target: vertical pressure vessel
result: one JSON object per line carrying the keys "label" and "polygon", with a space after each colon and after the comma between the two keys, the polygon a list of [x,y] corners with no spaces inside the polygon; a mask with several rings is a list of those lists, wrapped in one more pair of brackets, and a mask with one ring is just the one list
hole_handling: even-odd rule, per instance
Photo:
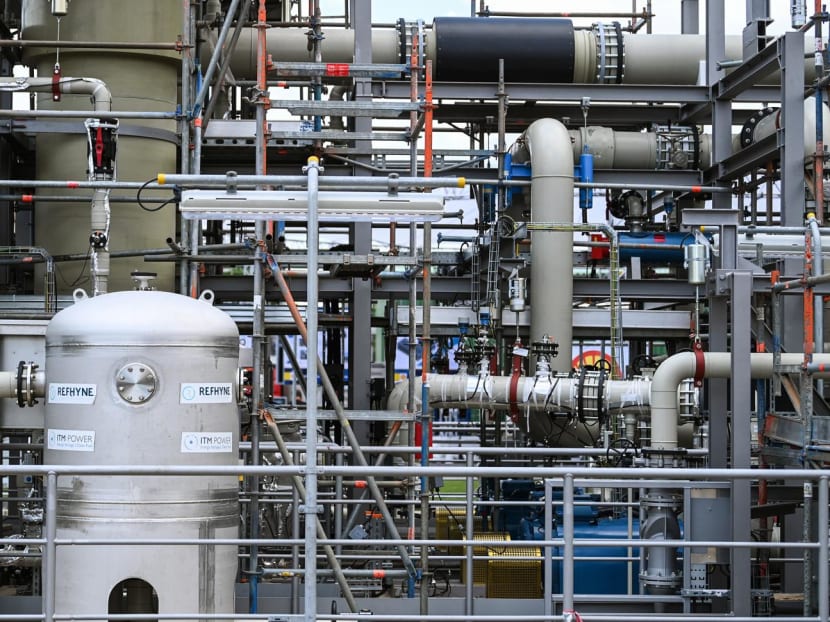
{"label": "vertical pressure vessel", "polygon": [[[82,299],[56,315],[48,326],[46,336],[46,464],[82,466],[121,465],[147,467],[208,465],[229,467],[238,463],[238,416],[236,394],[239,340],[236,325],[226,314],[203,301],[158,291],[129,291]],[[56,612],[62,614],[107,613],[232,613],[237,547],[204,545],[127,545],[58,546],[57,556]],[[238,482],[236,476],[173,476],[165,475],[113,476],[92,474],[58,478],[58,538],[121,539],[236,538],[238,533]]]}

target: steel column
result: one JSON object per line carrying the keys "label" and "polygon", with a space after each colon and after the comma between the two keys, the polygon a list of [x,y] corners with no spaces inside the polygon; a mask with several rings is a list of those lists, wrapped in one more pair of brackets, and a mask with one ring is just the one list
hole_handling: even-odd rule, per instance
{"label": "steel column", "polygon": [[[731,387],[730,398],[732,419],[731,434],[731,467],[736,468],[751,468],[751,376],[750,372],[752,275],[744,270],[731,274],[731,301],[730,314],[731,336]],[[731,580],[732,614],[738,616],[748,616],[752,614],[751,581],[751,551],[746,548],[732,549],[731,566]],[[746,520],[751,508],[751,483],[747,481],[735,481],[732,487],[732,541],[747,542],[752,541],[750,523]]]}

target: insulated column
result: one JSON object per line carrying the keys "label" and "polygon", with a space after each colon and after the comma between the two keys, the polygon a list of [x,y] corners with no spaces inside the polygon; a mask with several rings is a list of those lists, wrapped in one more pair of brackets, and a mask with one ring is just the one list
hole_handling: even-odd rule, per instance
{"label": "insulated column", "polygon": [[[174,112],[178,101],[177,80],[180,57],[177,51],[72,48],[59,51],[61,75],[91,77],[104,81],[113,94],[112,111]],[[160,42],[174,44],[181,30],[179,3],[162,0],[106,0],[73,0],[60,22],[60,39],[68,41]],[[120,125],[116,176],[119,181],[148,181],[160,171],[176,169],[175,120],[123,119]],[[35,244],[46,248],[51,255],[88,252],[89,246],[91,201],[75,203],[35,202]],[[166,238],[176,235],[175,206],[170,205],[155,213],[143,211],[137,204],[113,202],[109,241],[110,251],[164,247]],[[73,119],[66,124],[77,127],[77,134],[37,134],[37,180],[87,180],[87,148],[82,119]],[[55,40],[57,36],[57,20],[50,12],[51,3],[44,1],[24,2],[22,39]],[[110,291],[132,289],[130,271],[144,268],[142,258],[112,259]],[[59,102],[54,102],[50,93],[38,94],[38,109],[43,110],[90,110],[90,117],[95,117],[88,96],[62,95]],[[51,76],[55,68],[56,52],[55,48],[26,48],[25,62],[36,68],[40,76]],[[70,293],[77,284],[89,288],[89,283],[72,284],[80,272],[82,262],[65,264],[57,284],[60,293]],[[155,263],[151,269],[159,274],[158,289],[173,290],[173,264]],[[48,189],[43,194],[77,194],[92,197],[92,190],[79,191]],[[151,200],[154,192],[145,192],[141,199]]]}

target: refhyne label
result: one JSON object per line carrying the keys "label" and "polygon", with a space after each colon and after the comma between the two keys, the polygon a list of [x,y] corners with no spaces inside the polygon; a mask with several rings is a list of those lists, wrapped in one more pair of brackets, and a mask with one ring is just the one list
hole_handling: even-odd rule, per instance
{"label": "refhyne label", "polygon": [[181,439],[181,453],[227,453],[233,451],[233,436],[232,432],[183,432]]}
{"label": "refhyne label", "polygon": [[49,429],[47,435],[47,448],[51,450],[68,451],[93,452],[95,444],[95,431],[56,429]]}
{"label": "refhyne label", "polygon": [[49,403],[56,404],[80,404],[89,405],[94,403],[97,391],[97,384],[68,383],[49,383],[48,398]]}
{"label": "refhyne label", "polygon": [[233,403],[233,387],[232,383],[181,383],[180,390],[180,404],[207,403]]}

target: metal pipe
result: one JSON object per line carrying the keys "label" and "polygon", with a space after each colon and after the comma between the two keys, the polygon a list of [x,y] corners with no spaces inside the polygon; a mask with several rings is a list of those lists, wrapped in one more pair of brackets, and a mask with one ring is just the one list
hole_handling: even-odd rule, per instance
{"label": "metal pipe", "polygon": [[225,41],[234,17],[237,13],[241,0],[232,0],[232,1],[221,29],[199,91],[196,96],[193,104],[192,115],[196,117],[200,116],[202,107],[215,72],[219,63],[219,59],[223,52],[225,52],[224,47]]}
{"label": "metal pipe", "polygon": [[[720,186],[716,187],[701,185],[652,184],[642,184],[638,183],[635,188],[645,190],[698,193],[733,193],[733,188]],[[509,180],[498,180],[482,178],[465,178],[466,185],[488,185],[493,186],[520,187],[530,186],[532,182],[517,179]],[[617,189],[626,190],[632,188],[632,184],[607,182],[582,182],[574,181],[574,188],[605,189]]]}
{"label": "metal pipe", "polygon": [[[202,118],[198,116],[193,120],[193,137],[192,164],[191,169],[193,173],[197,175],[201,173],[202,141]],[[202,221],[197,219],[189,222],[190,235],[189,250],[189,254],[195,256],[199,255],[199,249],[201,241],[201,231]],[[191,259],[188,263],[189,265],[189,295],[193,298],[198,298],[199,294],[199,263]]]}
{"label": "metal pipe", "polygon": [[[322,547],[335,578],[351,611],[357,612],[358,608],[342,568],[332,546],[326,543],[322,543]],[[292,456],[276,423],[267,410],[262,410],[261,415],[277,444],[284,463],[290,465],[294,464]],[[296,475],[290,477],[299,496],[300,503],[308,504],[308,497],[307,490],[300,476]],[[326,539],[327,535],[319,515],[315,514],[313,523],[318,537],[322,540]],[[305,573],[312,577],[318,572],[316,568],[310,569],[306,566]],[[313,546],[310,551],[316,551]]]}
{"label": "metal pipe", "polygon": [[57,562],[56,564],[57,513],[57,473],[51,470],[47,472],[46,485],[46,503],[44,521],[44,534],[46,541],[42,563],[43,599],[44,622],[53,622],[55,613]]}
{"label": "metal pipe", "polygon": [[[431,310],[431,266],[432,262],[431,243],[431,223],[425,223],[423,233],[422,304],[422,394],[421,421],[421,466],[429,466],[429,441],[432,422],[432,412],[427,398],[429,391],[429,375],[431,356],[430,314]],[[432,173],[433,106],[432,97],[432,61],[427,60],[426,65],[425,78],[424,177],[430,177]],[[425,547],[421,547],[421,588],[420,611],[421,615],[428,615],[429,609],[428,590],[424,587],[429,584],[432,575],[429,570],[429,552]],[[430,494],[429,479],[424,476],[421,480],[421,533],[423,538],[428,538],[429,530],[429,502]]]}
{"label": "metal pipe", "polygon": [[181,51],[189,46],[180,41],[167,43],[161,42],[127,42],[105,41],[43,40],[18,39],[2,39],[0,43],[0,48],[14,48],[35,47],[69,49],[93,49],[164,50]]}
{"label": "metal pipe", "polygon": [[563,551],[562,582],[563,612],[572,612],[574,605],[574,517],[573,513],[574,491],[574,477],[571,473],[567,473],[564,478],[563,485],[563,538],[564,542]]}
{"label": "metal pipe", "polygon": [[[180,75],[181,84],[180,93],[182,110],[186,112],[191,109],[191,103],[193,95],[193,85],[192,74],[194,67],[193,49],[188,45],[196,39],[195,34],[192,3],[186,0],[182,4],[182,42],[188,46],[183,49],[181,62]],[[191,132],[190,121],[185,113],[176,119],[181,137],[181,145],[191,145]],[[181,295],[188,295],[188,264],[186,259],[182,258],[178,263],[179,277],[178,290]],[[187,174],[192,171],[189,149],[180,149],[180,173]],[[190,224],[181,213],[179,217],[179,232],[181,244],[186,246],[188,238],[187,233],[190,229]]]}
{"label": "metal pipe", "polygon": [[316,620],[317,583],[315,573],[317,567],[316,558],[316,539],[317,533],[311,517],[317,515],[319,510],[317,492],[317,422],[318,404],[317,387],[318,365],[318,263],[319,239],[317,206],[318,202],[318,189],[319,159],[313,156],[308,159],[306,170],[308,177],[308,221],[307,300],[306,317],[307,329],[304,338],[307,345],[307,376],[310,386],[307,396],[306,423],[306,502],[303,511],[305,515],[305,568],[310,578],[305,584],[305,619],[309,622]]}
{"label": "metal pipe", "polygon": [[[261,255],[258,261],[254,262],[253,282],[252,387],[250,421],[252,450],[250,456],[251,464],[258,465],[260,461],[259,441],[260,437],[260,425],[257,413],[264,404],[265,346],[267,342],[265,334],[265,290],[263,261]],[[264,43],[264,30],[266,26],[266,0],[259,0],[256,27],[259,34],[257,53],[257,75],[259,96],[255,98],[256,111],[255,158],[255,173],[264,176],[267,172],[266,141],[265,131],[267,100],[264,85],[266,70]],[[258,546],[252,545],[249,550],[249,613],[258,613]],[[250,533],[252,539],[258,538],[260,529],[259,512],[259,478],[254,476],[251,480],[252,494],[250,512]],[[255,223],[255,232],[257,247],[261,251],[265,243],[266,226],[262,220]],[[315,534],[313,522],[306,516],[306,533],[312,532],[312,540]],[[316,506],[316,487],[309,491],[312,505]],[[309,434],[313,438],[316,442],[316,434]],[[309,189],[312,182],[309,177]],[[258,189],[264,188],[259,184]]]}
{"label": "metal pipe", "polygon": [[[368,496],[369,490],[364,487],[361,491],[357,500],[358,502],[350,513],[343,528],[343,533],[349,534],[355,522],[363,510],[366,505],[361,502]],[[402,421],[395,421],[387,435],[382,447],[383,449],[387,449],[391,446],[402,426]],[[382,465],[388,455],[385,451],[378,454],[375,458],[374,462],[376,466]]]}
{"label": "metal pipe", "polygon": [[[204,121],[203,131],[206,131],[212,117],[221,93],[228,70],[231,57],[230,53],[223,56],[217,77],[213,92],[203,115]],[[235,50],[240,35],[244,27],[243,17],[248,9],[248,5],[241,4],[239,10],[237,24],[228,46],[229,51]]]}
{"label": "metal pipe", "polygon": [[828,522],[830,518],[828,487],[828,476],[822,476],[818,482],[818,565],[817,575],[818,595],[818,614],[820,622],[827,622],[830,618],[830,597],[828,597],[828,586],[830,582],[830,544],[830,538],[828,534]]}
{"label": "metal pipe", "polygon": [[[231,184],[240,188],[261,185],[281,186],[287,189],[294,187],[305,188],[307,181],[306,176],[276,175],[200,175],[184,175],[159,173],[158,178],[159,187],[173,185],[192,188],[223,187]],[[357,179],[353,176],[326,176],[319,177],[319,188],[331,188],[346,187],[385,188],[397,190],[409,187],[418,188],[465,188],[467,179],[461,177],[426,178],[422,177],[366,177]]]}
{"label": "metal pipe", "polygon": [[[25,119],[48,118],[75,118],[82,119],[90,116],[90,111],[50,110],[13,110],[0,110],[0,118]],[[146,112],[124,111],[111,111],[106,115],[108,118],[129,119],[177,119],[181,116],[180,113],[174,111],[168,112]]]}
{"label": "metal pipe", "polygon": [[[823,272],[823,254],[822,241],[819,226],[819,217],[808,217],[808,225],[811,231],[812,251],[812,272],[814,276],[822,276]],[[813,338],[814,344],[813,351],[821,354],[824,350],[824,303],[823,296],[815,296],[813,303],[813,317],[814,321]],[[824,394],[824,384],[822,380],[816,381],[816,389],[822,397]],[[823,197],[823,189],[817,196]]]}

